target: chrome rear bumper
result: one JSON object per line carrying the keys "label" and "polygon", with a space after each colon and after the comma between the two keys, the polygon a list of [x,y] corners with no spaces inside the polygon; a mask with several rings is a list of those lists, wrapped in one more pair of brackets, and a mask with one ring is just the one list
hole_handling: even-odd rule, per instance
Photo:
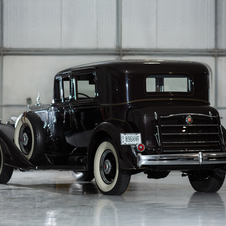
{"label": "chrome rear bumper", "polygon": [[152,155],[142,155],[141,153],[137,154],[137,165],[138,167],[147,166],[153,166],[182,165],[197,165],[218,164],[226,164],[226,152],[220,153],[210,153],[198,152],[198,153],[172,154]]}

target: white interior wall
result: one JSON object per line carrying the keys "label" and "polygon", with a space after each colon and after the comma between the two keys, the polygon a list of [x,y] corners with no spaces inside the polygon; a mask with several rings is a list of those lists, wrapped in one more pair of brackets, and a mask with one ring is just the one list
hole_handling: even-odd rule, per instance
{"label": "white interior wall", "polygon": [[17,1],[13,0],[4,0],[4,47],[17,48],[98,48],[115,48],[116,44],[116,5],[115,0],[106,1],[104,0],[42,0],[21,0]]}
{"label": "white interior wall", "polygon": [[[5,121],[10,115],[17,115],[23,110],[26,98],[31,97],[34,104],[37,91],[41,93],[41,103],[51,103],[53,77],[58,71],[68,67],[91,62],[120,58],[125,59],[144,59],[151,58],[199,61],[211,66],[213,74],[211,80],[210,101],[212,105],[218,107],[226,126],[226,91],[225,87],[226,59],[225,55],[220,56],[212,54],[215,50],[226,50],[226,0],[217,0],[217,10],[215,9],[216,0],[107,0],[18,0],[1,0],[3,4],[3,47],[7,50],[19,50],[18,54],[8,54],[4,51],[2,72],[3,88],[2,117]],[[86,55],[80,54],[72,56],[61,55],[58,51],[63,49],[67,50],[80,49],[80,52],[87,50],[100,50],[100,55]],[[174,54],[160,55],[151,54],[143,55],[141,51],[152,49],[159,52],[174,49]],[[39,51],[52,48],[52,55],[39,55]],[[125,50],[123,55],[117,54],[118,48]],[[28,48],[32,54],[22,55]],[[184,54],[180,56],[176,52],[184,49]],[[105,53],[106,48],[112,50],[110,55]],[[121,19],[117,25],[117,15],[121,15]],[[126,54],[130,50],[135,53]],[[217,19],[217,29],[214,25]],[[188,51],[193,49],[193,55]],[[216,10],[218,18],[215,17]],[[122,7],[117,8],[118,4]]]}
{"label": "white interior wall", "polygon": [[122,27],[123,37],[122,42],[124,48],[172,48],[183,49],[187,48],[192,49],[198,48],[199,49],[205,48],[206,49],[214,47],[214,0],[188,0],[163,0],[159,1],[153,0],[123,0],[122,10]]}
{"label": "white interior wall", "polygon": [[62,27],[61,4],[61,0],[49,0],[45,1],[43,0],[39,1],[31,0],[21,0],[17,1],[13,0],[4,0],[3,11],[4,15],[4,30],[3,37],[4,47],[15,48],[60,48],[62,38],[61,33]]}
{"label": "white interior wall", "polygon": [[224,0],[218,0],[218,22],[217,26],[218,30],[218,47],[222,49],[226,49],[226,1]]}
{"label": "white interior wall", "polygon": [[226,57],[219,57],[218,64],[218,69],[217,92],[218,108],[219,108],[218,110],[222,118],[221,120],[223,125],[226,126],[226,77],[225,79],[226,73]]}
{"label": "white interior wall", "polygon": [[[3,72],[4,76],[3,81],[3,105],[7,107],[3,107],[3,121],[7,120],[10,116],[14,116],[19,115],[22,111],[26,110],[26,100],[29,96],[32,100],[32,105],[36,104],[36,98],[39,91],[41,98],[41,104],[49,104],[52,102],[53,94],[53,86],[54,76],[61,70],[74,66],[88,63],[109,60],[113,60],[117,58],[109,56],[5,56],[3,64]],[[13,105],[21,105],[16,107]]]}

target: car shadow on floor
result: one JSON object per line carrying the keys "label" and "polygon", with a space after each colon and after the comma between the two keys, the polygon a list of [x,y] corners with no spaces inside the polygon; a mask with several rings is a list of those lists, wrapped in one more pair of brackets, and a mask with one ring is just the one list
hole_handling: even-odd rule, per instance
{"label": "car shadow on floor", "polygon": [[[97,188],[95,183],[93,182],[76,182],[72,183],[65,183],[47,184],[43,184],[25,185],[12,183],[8,184],[8,186],[12,186],[16,189],[24,189],[22,188],[28,189],[32,189],[45,190],[45,191],[58,193],[74,195],[97,194],[99,193],[98,188]],[[13,189],[15,189],[14,188],[10,188]]]}

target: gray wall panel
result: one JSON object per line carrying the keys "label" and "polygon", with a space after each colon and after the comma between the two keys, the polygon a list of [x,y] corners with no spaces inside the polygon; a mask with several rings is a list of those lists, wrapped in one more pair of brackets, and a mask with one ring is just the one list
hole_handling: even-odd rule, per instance
{"label": "gray wall panel", "polygon": [[225,108],[226,110],[226,57],[220,57],[218,60],[218,81],[217,79],[218,85],[217,95],[218,99],[218,107]]}
{"label": "gray wall panel", "polygon": [[61,0],[21,0],[17,1],[13,0],[4,0],[4,47],[23,48],[59,48],[61,45]]}
{"label": "gray wall panel", "polygon": [[[3,120],[6,120],[10,116],[15,115],[15,111],[16,105],[26,105],[26,98],[31,96],[32,100],[32,105],[36,104],[36,99],[38,92],[40,92],[42,104],[47,104],[51,103],[53,95],[53,83],[55,74],[61,70],[74,66],[88,63],[93,62],[109,60],[114,60],[116,57],[106,56],[5,56],[3,63],[3,72],[4,76],[3,83]],[[18,106],[18,110],[21,110],[22,107]]]}
{"label": "gray wall panel", "polygon": [[65,48],[116,48],[116,4],[114,0],[109,1],[101,0],[87,0],[83,1],[79,0],[67,0],[62,2],[62,47]]}
{"label": "gray wall panel", "polygon": [[134,1],[127,0],[123,0],[123,48],[172,48],[183,49],[187,48],[192,49],[198,48],[199,49],[205,49],[214,48],[214,0],[170,0],[132,0]]}
{"label": "gray wall panel", "polygon": [[102,0],[86,0],[84,1],[78,0],[22,0],[18,1],[12,0],[4,0],[4,47],[17,48],[116,48],[116,4],[115,0],[108,1]]}
{"label": "gray wall panel", "polygon": [[156,4],[156,0],[132,0],[134,1],[127,0],[123,0],[122,3],[122,44],[123,48],[156,48],[157,39],[156,28],[157,30],[156,11],[157,11]]}
{"label": "gray wall panel", "polygon": [[203,49],[214,48],[214,0],[188,0],[172,0],[170,1],[164,0],[158,2],[157,6],[158,16],[157,14],[158,24],[157,31],[158,39],[157,37],[158,42],[156,47],[161,48],[187,48],[196,49],[194,48]]}
{"label": "gray wall panel", "polygon": [[221,123],[226,129],[226,109],[220,109],[218,110],[221,117]]}
{"label": "gray wall panel", "polygon": [[218,37],[219,35],[218,43],[218,47],[224,49],[226,49],[226,1],[224,0],[218,0],[218,8],[219,12],[218,19]]}

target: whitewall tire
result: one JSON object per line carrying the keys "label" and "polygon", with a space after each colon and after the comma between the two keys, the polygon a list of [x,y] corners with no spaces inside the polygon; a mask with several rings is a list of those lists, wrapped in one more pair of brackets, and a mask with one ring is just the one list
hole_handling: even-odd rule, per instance
{"label": "whitewall tire", "polygon": [[94,175],[96,183],[99,189],[103,194],[112,195],[120,195],[125,192],[129,184],[131,175],[120,169],[118,155],[114,144],[112,140],[111,139],[107,139],[106,141],[101,142],[96,151],[95,157],[94,160]]}
{"label": "whitewall tire", "polygon": [[26,112],[20,119],[17,123],[16,126],[14,134],[14,142],[15,144],[25,157],[30,161],[35,164],[41,161],[45,148],[45,132],[43,127],[43,123],[37,114],[29,112]]}

